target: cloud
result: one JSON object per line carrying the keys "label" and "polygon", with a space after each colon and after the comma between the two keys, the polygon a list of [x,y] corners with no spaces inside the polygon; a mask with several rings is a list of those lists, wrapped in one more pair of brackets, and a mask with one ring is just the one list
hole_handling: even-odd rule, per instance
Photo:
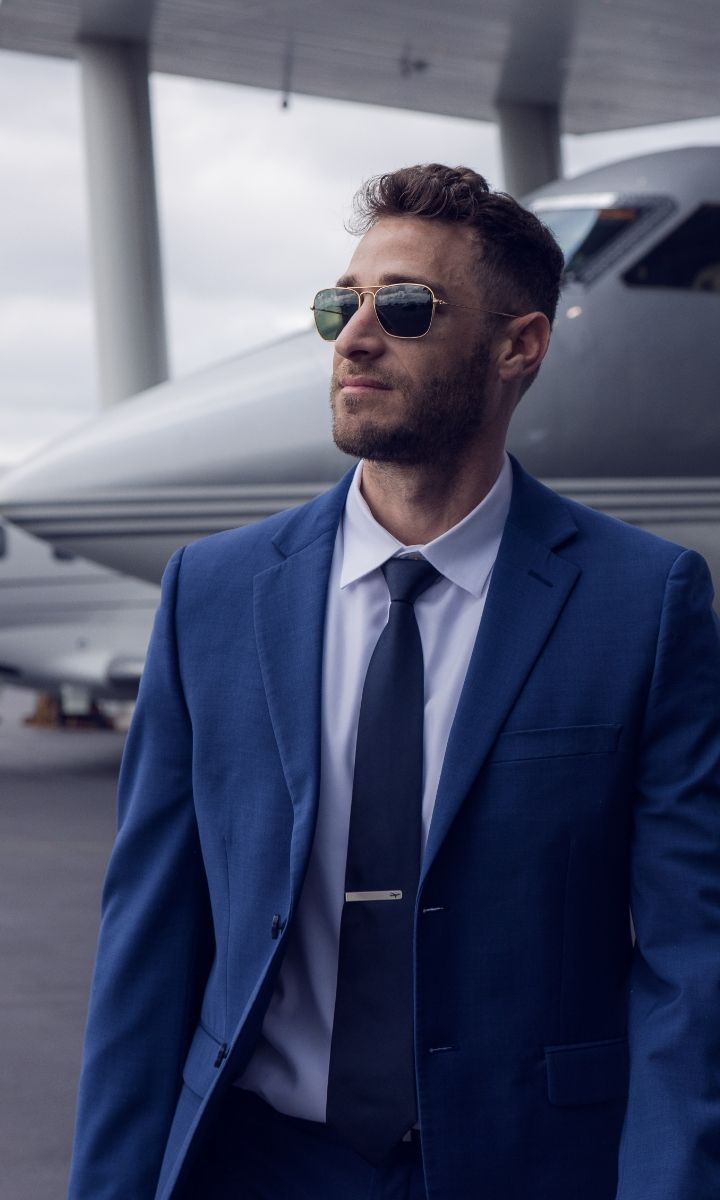
{"label": "cloud", "polygon": [[583,137],[578,136],[566,138],[565,167],[567,175],[571,177],[601,164],[608,163],[637,155],[687,146],[716,145],[720,142],[720,118],[704,118],[695,120],[651,126],[641,130],[624,130]]}
{"label": "cloud", "polygon": [[7,413],[33,413],[38,437],[43,437],[41,409],[74,410],[90,414],[96,406],[94,335],[91,309],[87,300],[48,294],[0,294],[0,419]]}
{"label": "cloud", "polygon": [[0,287],[4,296],[40,291],[64,297],[88,297],[90,270],[78,73],[76,64],[2,52],[2,72],[0,76],[0,160],[3,165],[2,222],[0,226],[0,258],[2,263]]}

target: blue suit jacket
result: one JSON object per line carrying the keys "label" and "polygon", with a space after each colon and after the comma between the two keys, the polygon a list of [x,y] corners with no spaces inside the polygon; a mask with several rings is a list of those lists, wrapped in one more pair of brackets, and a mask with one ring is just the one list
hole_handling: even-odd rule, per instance
{"label": "blue suit jacket", "polygon": [[[430,1200],[715,1200],[720,1194],[720,653],[707,569],[701,557],[557,497],[516,465],[512,504],[479,633],[449,741],[422,873],[416,917],[416,1059],[424,1158]],[[195,1151],[230,1085],[252,1052],[289,935],[310,852],[318,798],[322,642],[327,579],[349,477],[310,504],[257,524],[196,542],[172,556],[120,778],[120,828],[107,876],[100,941],[91,999],[70,1195],[73,1200],[178,1200]]]}

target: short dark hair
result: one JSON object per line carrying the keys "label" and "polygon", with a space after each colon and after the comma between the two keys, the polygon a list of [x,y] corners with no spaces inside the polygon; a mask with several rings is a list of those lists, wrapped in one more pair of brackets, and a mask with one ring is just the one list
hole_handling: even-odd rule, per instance
{"label": "short dark hair", "polygon": [[484,177],[467,167],[450,167],[434,163],[407,167],[371,178],[356,193],[353,204],[353,218],[348,229],[354,233],[364,233],[384,216],[410,216],[468,226],[474,232],[488,298],[494,307],[510,312],[542,311],[553,323],[558,301],[564,264],[562,252],[550,230],[531,212],[506,193],[492,191]]}

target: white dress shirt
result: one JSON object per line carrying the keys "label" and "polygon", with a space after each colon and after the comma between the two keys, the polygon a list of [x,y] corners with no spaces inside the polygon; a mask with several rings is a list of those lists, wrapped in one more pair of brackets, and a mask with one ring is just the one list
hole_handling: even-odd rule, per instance
{"label": "white dress shirt", "polygon": [[278,981],[263,1024],[261,1038],[239,1085],[257,1093],[284,1114],[325,1122],[328,1077],[358,718],[363,684],[371,654],[388,617],[390,600],[381,565],[395,555],[419,552],[444,576],[416,600],[415,611],[423,649],[425,673],[424,759],[422,835],[424,849],[448,739],[481,617],[511,498],[512,470],[507,455],[495,484],[483,501],[455,526],[424,546],[405,547],[375,520],[360,490],[362,463],[356,469],[337,534],[330,574],[324,634],[320,787],[318,819],[308,870]]}

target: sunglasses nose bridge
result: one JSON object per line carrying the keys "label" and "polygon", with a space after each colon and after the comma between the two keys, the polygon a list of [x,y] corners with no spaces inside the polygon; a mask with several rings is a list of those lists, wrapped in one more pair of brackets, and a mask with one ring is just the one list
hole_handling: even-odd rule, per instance
{"label": "sunglasses nose bridge", "polygon": [[[336,350],[342,357],[349,358],[375,356],[380,353],[384,342],[382,325],[378,319],[375,307],[375,294],[377,289],[372,287],[354,287],[350,289],[357,298],[357,306],[346,321],[335,340]],[[367,302],[366,297],[371,298],[371,303]]]}
{"label": "sunglasses nose bridge", "polygon": [[[375,303],[376,295],[378,287],[368,287],[366,288],[352,288],[356,295],[358,300],[358,307],[349,319],[352,320],[362,313],[364,297],[370,297],[373,314],[378,324],[380,324]],[[344,328],[351,322],[349,320]]]}
{"label": "sunglasses nose bridge", "polygon": [[358,288],[352,289],[355,291],[358,298],[358,311],[362,309],[363,299],[368,296],[371,297],[372,307],[376,318],[377,318],[376,299],[377,287],[368,287],[366,288]]}

